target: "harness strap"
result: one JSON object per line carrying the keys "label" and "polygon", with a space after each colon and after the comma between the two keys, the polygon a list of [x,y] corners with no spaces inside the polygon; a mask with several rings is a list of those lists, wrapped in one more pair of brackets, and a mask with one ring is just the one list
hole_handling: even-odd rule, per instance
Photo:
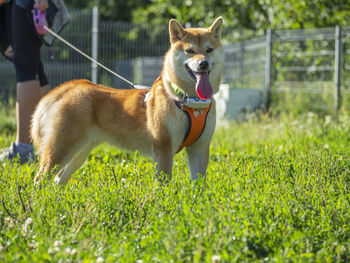
{"label": "harness strap", "polygon": [[[189,125],[183,140],[182,144],[178,147],[177,153],[181,151],[183,148],[188,146],[194,143],[200,137],[204,130],[206,123],[207,117],[211,107],[211,103],[205,108],[198,109],[189,107],[183,104],[183,101],[175,100],[176,106],[183,111],[186,115],[188,119]],[[180,94],[172,87],[175,94],[179,96],[179,99],[183,99],[186,97],[185,94]],[[161,75],[154,81],[153,86],[158,82],[161,81]],[[150,97],[145,98],[145,102]],[[146,94],[150,96],[150,93]]]}
{"label": "harness strap", "polygon": [[177,153],[183,149],[183,148],[192,144],[200,137],[203,132],[205,127],[208,114],[211,107],[210,104],[207,108],[203,109],[196,109],[190,108],[186,106],[181,107],[179,103],[175,104],[185,112],[189,122],[189,125],[187,130],[183,141],[179,148],[178,147]]}

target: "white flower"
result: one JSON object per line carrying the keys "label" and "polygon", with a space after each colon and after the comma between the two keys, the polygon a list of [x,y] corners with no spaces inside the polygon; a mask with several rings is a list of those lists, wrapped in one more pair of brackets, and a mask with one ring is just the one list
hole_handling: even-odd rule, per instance
{"label": "white flower", "polygon": [[332,116],[328,115],[326,115],[325,118],[325,125],[327,125],[331,123],[332,123]]}
{"label": "white flower", "polygon": [[54,242],[54,246],[55,248],[59,248],[62,244],[62,241],[59,240]]}
{"label": "white flower", "polygon": [[214,263],[219,263],[221,259],[222,258],[218,255],[213,255],[211,258],[211,262]]}
{"label": "white flower", "polygon": [[55,248],[50,247],[48,250],[49,255],[50,254],[54,254],[59,252],[60,251],[59,247],[53,247]]}
{"label": "white flower", "polygon": [[4,221],[6,221],[4,222],[9,225],[7,226],[11,228],[14,226],[14,220],[10,217],[6,217]]}
{"label": "white flower", "polygon": [[76,254],[77,250],[75,249],[76,248],[72,249],[69,247],[68,246],[65,250],[66,254],[68,255],[72,255]]}
{"label": "white flower", "polygon": [[310,118],[312,118],[316,115],[312,112],[308,112],[307,116]]}
{"label": "white flower", "polygon": [[32,220],[33,222],[32,217],[31,219],[30,217],[26,219],[25,224],[29,225],[32,224]]}
{"label": "white flower", "polygon": [[32,249],[37,249],[38,247],[38,243],[33,240],[32,241],[29,245],[29,248]]}
{"label": "white flower", "polygon": [[96,261],[96,263],[103,263],[104,261],[105,260],[101,257],[98,257]]}
{"label": "white flower", "polygon": [[21,232],[23,237],[26,237],[29,232],[30,232],[28,228],[28,225],[27,224],[23,224],[21,227],[22,232],[21,230]]}

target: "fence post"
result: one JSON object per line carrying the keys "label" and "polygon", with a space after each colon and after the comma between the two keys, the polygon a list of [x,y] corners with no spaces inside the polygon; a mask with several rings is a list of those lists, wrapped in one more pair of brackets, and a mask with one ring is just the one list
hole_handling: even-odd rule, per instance
{"label": "fence post", "polygon": [[[98,7],[96,6],[94,6],[92,10],[92,58],[97,61],[98,59],[98,18],[99,14]],[[98,71],[97,64],[93,62],[92,61],[91,68],[91,80],[93,83],[97,83],[98,81]]]}
{"label": "fence post", "polygon": [[338,24],[335,28],[335,56],[334,77],[334,110],[336,117],[338,116],[338,112],[341,106],[341,87],[342,67],[342,37],[341,28]]}
{"label": "fence post", "polygon": [[243,86],[244,67],[244,49],[245,51],[244,42],[242,41],[240,41],[240,47],[239,64],[239,88],[242,88]]}
{"label": "fence post", "polygon": [[271,102],[271,79],[272,59],[272,33],[271,29],[267,29],[266,34],[266,56],[265,75],[265,79],[266,99],[266,110],[270,110],[269,109]]}

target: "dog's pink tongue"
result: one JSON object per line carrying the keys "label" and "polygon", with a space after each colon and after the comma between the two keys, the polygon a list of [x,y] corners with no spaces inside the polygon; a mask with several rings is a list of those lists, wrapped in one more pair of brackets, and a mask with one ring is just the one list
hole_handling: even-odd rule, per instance
{"label": "dog's pink tongue", "polygon": [[196,91],[198,95],[201,99],[207,99],[211,98],[213,92],[212,87],[209,80],[209,76],[208,72],[200,72],[202,73],[197,72],[195,73],[194,73],[197,79],[196,87]]}

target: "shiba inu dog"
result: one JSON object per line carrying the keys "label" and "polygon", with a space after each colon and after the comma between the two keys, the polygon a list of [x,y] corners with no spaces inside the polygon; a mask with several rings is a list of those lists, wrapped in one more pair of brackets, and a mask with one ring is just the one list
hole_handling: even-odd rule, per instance
{"label": "shiba inu dog", "polygon": [[171,46],[164,58],[164,65],[161,75],[155,82],[150,90],[120,90],[94,84],[87,80],[74,80],[63,84],[53,90],[40,101],[33,115],[31,133],[34,144],[38,149],[40,157],[40,169],[34,180],[36,184],[42,174],[56,172],[55,183],[66,184],[73,172],[81,166],[93,148],[104,141],[110,142],[118,147],[131,151],[137,150],[142,154],[151,155],[156,166],[158,177],[165,174],[167,179],[171,178],[174,155],[185,146],[187,153],[191,177],[193,181],[200,175],[205,176],[209,158],[209,146],[216,123],[216,108],[213,94],[218,91],[224,64],[224,53],[220,42],[223,20],[221,16],[208,28],[192,28],[184,29],[180,23],[172,18],[169,23],[169,30]]}

